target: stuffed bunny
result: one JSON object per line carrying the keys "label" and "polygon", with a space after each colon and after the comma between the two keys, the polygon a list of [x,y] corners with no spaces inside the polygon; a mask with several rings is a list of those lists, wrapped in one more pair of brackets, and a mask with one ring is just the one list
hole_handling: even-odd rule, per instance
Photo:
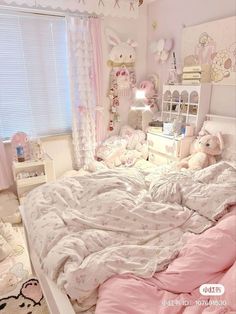
{"label": "stuffed bunny", "polygon": [[219,155],[222,153],[223,147],[223,141],[221,133],[219,133],[215,136],[216,135],[209,135],[211,134],[204,135],[198,139],[195,145],[195,152],[191,155],[188,157],[181,160],[179,164],[179,168],[188,168],[193,170],[197,170],[202,169],[216,163],[216,159],[215,156]]}

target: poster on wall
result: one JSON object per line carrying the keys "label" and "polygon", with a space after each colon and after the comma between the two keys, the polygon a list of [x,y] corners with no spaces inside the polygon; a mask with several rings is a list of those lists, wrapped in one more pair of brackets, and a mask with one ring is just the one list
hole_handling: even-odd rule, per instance
{"label": "poster on wall", "polygon": [[201,65],[202,73],[205,77],[205,81],[209,81],[221,85],[221,84],[228,85],[236,85],[236,15],[228,18],[218,20],[194,26],[186,27],[183,29],[182,36],[182,51],[181,55],[182,59],[183,66]]}

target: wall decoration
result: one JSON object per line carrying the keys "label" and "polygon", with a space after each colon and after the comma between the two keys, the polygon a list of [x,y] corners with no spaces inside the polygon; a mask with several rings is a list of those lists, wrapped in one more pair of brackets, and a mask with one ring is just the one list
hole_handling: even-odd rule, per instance
{"label": "wall decoration", "polygon": [[136,85],[135,63],[136,55],[134,48],[138,45],[132,40],[127,40],[126,42],[122,42],[114,31],[108,28],[106,31],[106,36],[109,44],[113,47],[110,52],[109,57],[108,64],[111,68],[110,75],[110,84],[108,94],[110,101],[110,120],[108,129],[113,132],[114,128],[114,123],[120,121],[119,110],[119,101],[120,97],[131,98],[133,93],[133,90]]}
{"label": "wall decoration", "polygon": [[103,5],[101,6],[105,6],[103,0],[99,0],[98,5],[98,6]]}
{"label": "wall decoration", "polygon": [[153,32],[154,31],[156,31],[157,27],[158,26],[157,21],[153,21],[151,25],[152,25]]}
{"label": "wall decoration", "polygon": [[208,77],[208,80],[218,84],[236,84],[236,31],[235,27],[236,23],[236,16],[231,17],[206,23],[194,26],[187,27],[183,29],[182,38],[182,53],[181,55],[183,66],[201,65],[203,77]]}
{"label": "wall decoration", "polygon": [[[22,0],[0,0],[0,4],[9,7],[13,7],[30,8],[44,10],[48,11],[49,10],[60,12],[79,13],[86,12],[90,14],[96,14],[100,15],[120,17],[133,18],[138,18],[139,12],[139,6],[142,1],[140,0],[84,0]],[[132,4],[132,9],[130,8]]]}
{"label": "wall decoration", "polygon": [[173,40],[169,38],[170,39],[166,39],[162,38],[160,39],[152,42],[150,46],[150,51],[154,56],[155,61],[164,63],[168,60],[171,49],[172,51],[173,44]]}
{"label": "wall decoration", "polygon": [[115,9],[116,5],[119,9],[120,8],[119,1],[120,0],[115,0],[114,7]]}

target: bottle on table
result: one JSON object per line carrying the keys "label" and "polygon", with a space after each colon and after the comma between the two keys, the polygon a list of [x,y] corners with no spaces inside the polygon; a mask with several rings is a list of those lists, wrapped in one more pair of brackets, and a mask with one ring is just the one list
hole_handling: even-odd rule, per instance
{"label": "bottle on table", "polygon": [[18,162],[23,162],[25,161],[24,150],[23,146],[20,144],[16,147],[17,159]]}

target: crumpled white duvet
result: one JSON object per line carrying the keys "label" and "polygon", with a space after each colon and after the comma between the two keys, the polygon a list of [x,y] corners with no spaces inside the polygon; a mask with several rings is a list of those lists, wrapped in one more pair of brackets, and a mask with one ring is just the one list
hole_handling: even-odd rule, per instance
{"label": "crumpled white duvet", "polygon": [[176,255],[182,246],[189,232],[201,233],[214,224],[216,220],[224,214],[228,205],[236,203],[236,169],[225,162],[222,162],[194,173],[189,171],[151,174],[152,179],[136,169],[125,169],[104,171],[82,177],[64,178],[52,183],[44,185],[32,191],[28,196],[24,206],[30,238],[44,270],[72,299],[76,299],[80,311],[85,310],[95,304],[97,287],[114,274],[132,273],[142,277],[151,277],[154,272],[163,270]]}

